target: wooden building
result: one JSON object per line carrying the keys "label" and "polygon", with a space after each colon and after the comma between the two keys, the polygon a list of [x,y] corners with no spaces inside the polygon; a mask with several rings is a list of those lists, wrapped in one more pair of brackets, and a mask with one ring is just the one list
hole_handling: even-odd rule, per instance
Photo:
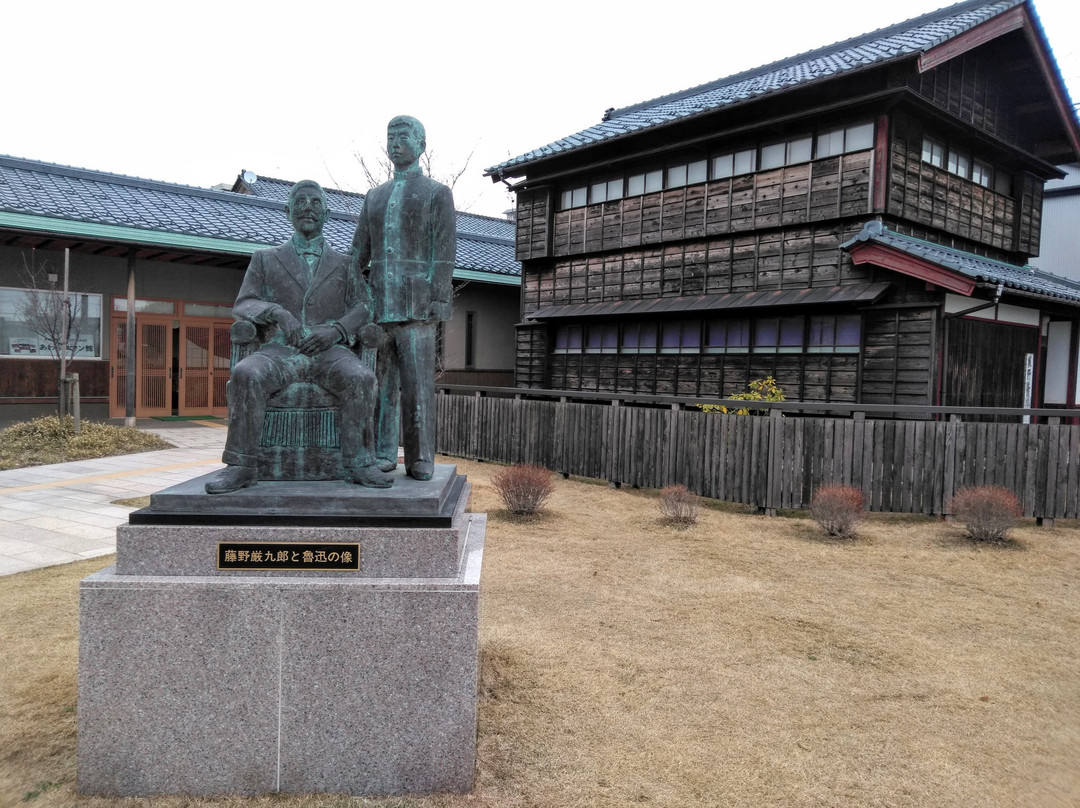
{"label": "wooden building", "polygon": [[1080,158],[1080,127],[1031,2],[971,0],[851,40],[623,109],[610,109],[596,125],[486,170],[491,179],[510,183],[517,195],[516,248],[523,274],[516,366],[518,387],[718,397],[745,391],[749,381],[772,375],[790,400],[1014,406],[1039,403],[1054,384],[1076,405],[1080,287],[1027,264],[1039,251],[1044,182],[1063,176],[1056,166]]}
{"label": "wooden building", "polygon": [[[231,309],[251,254],[256,248],[283,243],[292,233],[283,205],[292,183],[242,174],[235,191],[197,188],[10,157],[0,157],[0,404],[49,404],[57,399],[57,366],[46,343],[29,328],[23,312],[34,272],[40,285],[62,288],[63,249],[71,249],[69,289],[80,313],[80,334],[72,370],[79,373],[83,402],[107,404],[109,416],[126,416],[128,373],[128,309],[133,308],[135,415],[141,417],[176,415],[226,414],[225,384],[229,378]],[[512,384],[513,342],[520,269],[513,255],[513,223],[459,212],[454,317],[444,327],[444,367],[452,380],[456,371],[474,383]],[[335,249],[348,250],[363,197],[328,189],[329,219],[323,232]],[[253,187],[240,188],[244,176]]]}

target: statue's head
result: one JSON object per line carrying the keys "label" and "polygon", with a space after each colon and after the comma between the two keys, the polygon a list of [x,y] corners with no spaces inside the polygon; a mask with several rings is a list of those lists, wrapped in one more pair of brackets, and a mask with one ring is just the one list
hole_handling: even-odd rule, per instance
{"label": "statue's head", "polygon": [[424,127],[420,121],[413,117],[401,115],[393,118],[389,123],[387,129],[387,153],[391,161],[397,169],[402,170],[416,163],[420,156],[426,150],[426,135]]}
{"label": "statue's head", "polygon": [[285,208],[286,213],[296,231],[308,240],[321,234],[324,225],[328,217],[325,194],[322,188],[317,182],[310,180],[301,180],[294,185],[290,192]]}

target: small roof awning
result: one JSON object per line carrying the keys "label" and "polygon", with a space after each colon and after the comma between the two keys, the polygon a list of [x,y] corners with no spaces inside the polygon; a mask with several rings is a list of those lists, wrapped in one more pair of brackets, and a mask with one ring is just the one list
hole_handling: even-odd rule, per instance
{"label": "small roof awning", "polygon": [[891,231],[877,220],[866,223],[860,233],[839,246],[850,254],[853,264],[870,264],[920,279],[952,292],[971,297],[978,284],[1001,285],[1003,289],[1022,296],[1049,299],[1074,305],[1080,304],[1080,285],[1032,267],[1011,264]]}
{"label": "small roof awning", "polygon": [[715,313],[759,308],[840,304],[871,304],[883,296],[890,286],[888,282],[866,283],[804,289],[757,291],[683,297],[672,297],[558,305],[548,306],[526,315],[527,319],[538,320],[569,318],[579,319],[596,317],[665,315],[687,313]]}

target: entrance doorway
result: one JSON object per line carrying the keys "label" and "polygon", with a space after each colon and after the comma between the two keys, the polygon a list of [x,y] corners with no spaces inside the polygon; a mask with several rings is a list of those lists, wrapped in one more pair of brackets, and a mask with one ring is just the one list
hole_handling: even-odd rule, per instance
{"label": "entrance doorway", "polygon": [[[231,361],[230,321],[193,317],[174,317],[136,313],[135,417],[212,415],[227,416],[226,386],[229,378]],[[127,390],[127,316],[113,318],[110,336],[112,345],[110,360],[110,417],[125,417]]]}

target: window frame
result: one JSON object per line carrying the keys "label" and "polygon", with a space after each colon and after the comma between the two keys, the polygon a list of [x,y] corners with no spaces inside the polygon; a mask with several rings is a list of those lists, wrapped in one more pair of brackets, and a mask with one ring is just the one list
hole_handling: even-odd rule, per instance
{"label": "window frame", "polygon": [[[20,318],[19,313],[24,303],[15,297],[20,294],[24,300],[27,294],[35,292],[63,297],[63,289],[35,289],[28,287],[2,287],[0,289],[0,323],[4,340],[0,347],[0,358],[12,358],[36,360],[56,360],[47,340],[32,331],[27,321]],[[87,330],[76,344],[90,344],[93,353],[83,356],[78,350],[71,356],[71,360],[88,361],[108,361],[109,357],[104,354],[104,335],[109,319],[105,307],[105,297],[104,293],[73,291],[68,291],[69,300],[76,301],[80,298],[86,298],[87,306],[85,317],[88,323]],[[33,353],[27,352],[13,352],[13,343],[22,348],[33,349]],[[91,300],[96,301],[96,315],[91,312],[95,310]],[[12,335],[11,330],[25,333]],[[90,322],[97,320],[96,329]]]}

